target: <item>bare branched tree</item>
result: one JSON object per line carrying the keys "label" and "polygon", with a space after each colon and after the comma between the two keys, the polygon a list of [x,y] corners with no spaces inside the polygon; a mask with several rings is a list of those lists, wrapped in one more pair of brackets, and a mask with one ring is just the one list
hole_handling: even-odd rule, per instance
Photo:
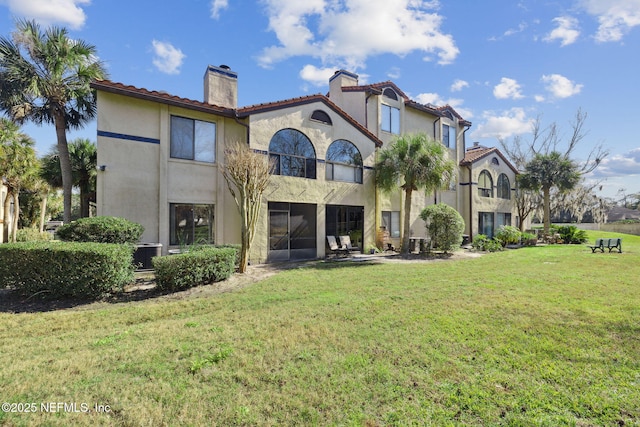
{"label": "bare branched tree", "polygon": [[[501,148],[511,160],[519,171],[523,172],[535,157],[548,156],[552,153],[559,153],[562,159],[571,160],[575,166],[575,171],[582,177],[595,169],[609,153],[600,142],[588,154],[586,159],[579,162],[572,160],[575,151],[588,134],[584,127],[588,115],[579,109],[570,125],[571,131],[566,139],[560,132],[559,126],[554,122],[544,129],[540,115],[533,121],[530,141],[517,136],[510,141],[498,137]],[[528,216],[541,208],[541,204],[547,207],[547,216],[551,209],[543,199],[539,190],[527,189],[520,185],[518,180],[516,184],[518,188],[516,192],[516,202],[522,225]],[[576,208],[578,201],[573,200],[570,206]],[[555,191],[555,196],[561,195],[564,191]],[[558,200],[553,203],[559,205]],[[545,225],[549,220],[545,218]],[[590,189],[592,193],[595,186]]]}
{"label": "bare branched tree", "polygon": [[255,234],[255,230],[261,207],[262,196],[267,187],[272,166],[267,156],[253,151],[246,145],[242,143],[235,143],[225,150],[225,162],[221,169],[230,192],[236,202],[241,218],[241,250],[239,268],[239,273],[243,273],[247,270],[249,252]]}

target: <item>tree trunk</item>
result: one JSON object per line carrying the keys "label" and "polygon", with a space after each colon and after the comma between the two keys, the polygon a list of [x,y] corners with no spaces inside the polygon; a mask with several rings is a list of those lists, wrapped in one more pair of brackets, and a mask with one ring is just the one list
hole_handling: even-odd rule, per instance
{"label": "tree trunk", "polygon": [[18,227],[18,223],[20,211],[19,200],[19,193],[20,189],[19,188],[13,193],[14,207],[14,214],[11,223],[11,242],[16,242],[16,238]]}
{"label": "tree trunk", "polygon": [[247,269],[249,252],[251,243],[247,232],[249,224],[249,211],[248,202],[247,198],[245,194],[241,194],[242,199],[240,204],[241,224],[241,249],[238,273],[245,273]]}
{"label": "tree trunk", "polygon": [[83,218],[90,216],[90,206],[89,199],[91,192],[90,178],[87,173],[83,172],[78,185],[80,192],[80,216]]}
{"label": "tree trunk", "polygon": [[66,133],[66,123],[63,111],[58,110],[54,112],[54,120],[56,129],[57,143],[62,178],[63,190],[63,206],[64,210],[63,215],[63,220],[65,224],[71,222],[72,191],[73,183],[71,166]]}
{"label": "tree trunk", "polygon": [[3,237],[3,241],[9,242],[11,224],[9,220],[10,216],[10,204],[12,195],[8,187],[7,188],[6,197],[4,201],[4,214],[2,231]]}
{"label": "tree trunk", "polygon": [[412,193],[413,189],[409,187],[405,189],[404,213],[403,236],[402,234],[401,253],[409,253],[410,224],[411,212],[411,205]]}
{"label": "tree trunk", "polygon": [[543,186],[544,206],[543,204],[544,210],[544,234],[549,236],[550,228],[550,188],[545,186],[544,188]]}
{"label": "tree trunk", "polygon": [[41,233],[44,232],[44,228],[46,215],[46,211],[49,192],[42,194],[42,198],[40,206],[40,222],[39,229]]}

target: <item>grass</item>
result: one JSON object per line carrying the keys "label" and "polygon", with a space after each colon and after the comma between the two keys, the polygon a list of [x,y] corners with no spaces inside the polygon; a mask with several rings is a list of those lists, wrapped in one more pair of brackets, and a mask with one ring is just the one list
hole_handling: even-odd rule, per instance
{"label": "grass", "polygon": [[[0,425],[336,425],[526,425],[545,426],[640,425],[640,237],[592,232],[589,238],[623,236],[623,253],[592,254],[586,246],[560,245],[505,251],[474,259],[407,264],[319,263],[314,266],[289,270],[237,292],[189,300],[151,300],[121,304],[96,304],[77,309],[31,314],[0,313],[0,395],[5,402],[60,402],[86,404],[91,411],[23,414],[0,412]],[[109,412],[93,410],[97,403]]]}

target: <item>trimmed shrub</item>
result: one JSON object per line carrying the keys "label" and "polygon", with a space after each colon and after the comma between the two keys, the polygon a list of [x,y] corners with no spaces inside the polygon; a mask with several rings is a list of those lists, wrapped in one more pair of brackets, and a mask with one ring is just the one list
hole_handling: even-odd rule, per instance
{"label": "trimmed shrub", "polygon": [[494,252],[503,250],[502,243],[496,240],[488,238],[485,234],[479,234],[474,237],[472,244],[472,247],[477,250],[482,251]]}
{"label": "trimmed shrub", "polygon": [[235,263],[237,251],[233,248],[220,248],[203,246],[188,252],[175,255],[156,257],[152,259],[158,289],[166,291],[175,291],[223,280],[228,278],[235,270]]}
{"label": "trimmed shrub", "polygon": [[521,238],[523,245],[528,246],[535,246],[537,243],[537,237],[535,234],[524,232],[526,233],[522,233]]}
{"label": "trimmed shrub", "polygon": [[426,226],[432,241],[432,246],[442,250],[446,253],[459,247],[463,241],[464,221],[460,214],[454,208],[442,203],[428,206],[421,211],[420,218],[426,222]]}
{"label": "trimmed shrub", "polygon": [[36,228],[24,228],[17,230],[16,237],[16,241],[19,242],[44,241],[48,241],[51,240],[51,234],[47,232],[41,232]]}
{"label": "trimmed shrub", "polygon": [[585,243],[587,240],[587,235],[585,230],[578,229],[575,225],[568,226],[562,226],[558,227],[557,231],[564,243],[579,244]]}
{"label": "trimmed shrub", "polygon": [[127,245],[69,242],[27,242],[0,245],[0,287],[13,287],[19,292],[26,295],[41,293],[44,298],[55,298],[64,297],[96,299],[113,292],[121,292],[124,286],[134,281],[134,271],[132,262],[133,246]]}
{"label": "trimmed shrub", "polygon": [[522,234],[519,229],[513,226],[500,226],[496,234],[495,239],[501,242],[503,246],[511,244],[519,244]]}
{"label": "trimmed shrub", "polygon": [[140,224],[118,217],[99,216],[97,217],[81,218],[68,224],[63,225],[57,229],[56,235],[59,240],[81,242],[114,243],[122,244],[127,243],[134,244],[139,241],[144,229]]}

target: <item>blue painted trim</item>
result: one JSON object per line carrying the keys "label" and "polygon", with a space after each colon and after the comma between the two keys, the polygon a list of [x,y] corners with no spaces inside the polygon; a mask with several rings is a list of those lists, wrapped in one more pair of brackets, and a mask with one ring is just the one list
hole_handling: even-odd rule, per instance
{"label": "blue painted trim", "polygon": [[268,153],[269,152],[265,150],[253,149],[253,152],[259,154],[267,155]]}
{"label": "blue painted trim", "polygon": [[97,133],[98,136],[127,140],[139,142],[142,142],[156,144],[161,144],[159,139],[130,135],[98,130]]}
{"label": "blue painted trim", "polygon": [[209,66],[208,69],[210,72],[214,72],[222,75],[236,79],[238,77],[237,73],[230,70],[218,67],[213,66]]}
{"label": "blue painted trim", "polygon": [[363,166],[365,170],[373,170],[376,168],[369,166]]}
{"label": "blue painted trim", "polygon": [[320,163],[326,163],[326,160],[324,159],[317,159],[317,162]]}
{"label": "blue painted trim", "polygon": [[334,73],[334,74],[329,80],[330,82],[342,74],[343,74],[355,79],[357,79],[360,77],[356,74],[352,73],[345,70],[339,70],[338,72]]}

